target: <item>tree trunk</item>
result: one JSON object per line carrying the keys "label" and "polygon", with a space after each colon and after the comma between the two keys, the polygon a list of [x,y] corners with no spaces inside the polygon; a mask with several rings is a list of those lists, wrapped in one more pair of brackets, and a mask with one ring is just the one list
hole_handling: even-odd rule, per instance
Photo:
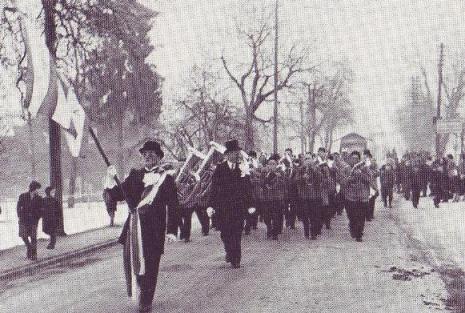
{"label": "tree trunk", "polygon": [[254,149],[254,139],[253,118],[253,113],[249,107],[246,111],[246,117],[244,133],[245,138],[244,139],[246,152]]}
{"label": "tree trunk", "polygon": [[118,176],[122,178],[124,177],[124,137],[123,120],[124,120],[123,116],[123,112],[118,112],[117,129],[117,139],[118,145],[117,158]]}
{"label": "tree trunk", "polygon": [[78,162],[78,158],[74,157],[72,157],[71,166],[70,176],[69,185],[68,206],[68,208],[73,208],[75,204],[75,198],[76,184],[77,170]]}
{"label": "tree trunk", "polygon": [[29,112],[28,122],[29,134],[30,151],[31,153],[30,157],[31,165],[31,176],[32,180],[35,180],[37,175],[36,170],[35,147],[34,133],[33,131],[32,120]]}
{"label": "tree trunk", "polygon": [[316,103],[315,99],[316,95],[316,90],[314,86],[313,90],[309,85],[308,88],[308,99],[309,121],[309,152],[313,152],[314,150],[315,141],[316,133]]}

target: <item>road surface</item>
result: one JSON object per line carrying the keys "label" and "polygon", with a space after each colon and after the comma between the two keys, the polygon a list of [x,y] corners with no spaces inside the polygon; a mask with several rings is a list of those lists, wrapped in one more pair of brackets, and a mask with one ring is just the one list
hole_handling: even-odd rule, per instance
{"label": "road surface", "polygon": [[[379,312],[412,313],[446,311],[447,291],[439,273],[423,260],[414,256],[419,254],[418,246],[408,244],[408,238],[391,212],[378,208],[375,220],[367,224],[363,243],[359,243],[350,238],[345,215],[336,217],[331,230],[324,230],[320,240],[314,241],[304,239],[301,225],[295,230],[286,230],[278,242],[266,240],[263,226],[252,235],[244,237],[242,268],[233,270],[225,261],[219,233],[213,232],[207,237],[202,237],[195,231],[192,243],[177,242],[168,246],[162,259],[161,268],[154,304],[154,312],[353,312],[368,313]],[[0,312],[35,312],[72,313],[93,312],[110,313],[137,312],[137,305],[126,297],[125,291],[120,247],[114,247],[67,263],[45,269],[39,274],[4,283],[0,291]]]}

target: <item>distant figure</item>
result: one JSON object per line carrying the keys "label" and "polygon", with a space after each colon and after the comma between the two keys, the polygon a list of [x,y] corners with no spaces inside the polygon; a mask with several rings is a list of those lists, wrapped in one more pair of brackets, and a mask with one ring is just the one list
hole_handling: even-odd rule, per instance
{"label": "distant figure", "polygon": [[43,210],[42,217],[43,215],[42,228],[43,232],[50,236],[50,241],[46,249],[54,249],[56,242],[56,232],[58,224],[59,212],[59,204],[55,197],[55,187],[50,186],[45,189],[46,196],[43,200],[42,206]]}
{"label": "distant figure", "polygon": [[[115,214],[117,210],[117,201],[111,198],[108,193],[104,192],[103,195],[103,197],[107,212],[110,218],[110,227],[112,227],[114,226],[114,222]],[[111,179],[107,177],[106,179]]]}
{"label": "distant figure", "polygon": [[38,193],[39,189],[41,188],[41,184],[36,181],[32,181],[29,186],[29,191],[22,194],[19,197],[17,205],[17,211],[19,227],[19,237],[21,237],[27,248],[27,258],[31,260],[37,260],[37,230],[38,222],[41,216],[42,199]]}

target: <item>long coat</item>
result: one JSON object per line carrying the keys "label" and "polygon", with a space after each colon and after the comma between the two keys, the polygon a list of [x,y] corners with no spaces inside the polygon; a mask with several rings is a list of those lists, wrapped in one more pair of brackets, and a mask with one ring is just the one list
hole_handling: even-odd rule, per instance
{"label": "long coat", "polygon": [[[140,211],[140,220],[142,236],[143,251],[146,256],[150,255],[163,254],[164,252],[165,232],[173,234],[177,234],[177,227],[179,224],[179,211],[176,185],[173,177],[168,174],[160,187],[157,195],[151,205],[144,207],[144,211]],[[141,200],[144,189],[144,184],[143,180],[145,173],[145,169],[137,170],[133,169],[125,180],[121,185],[128,199],[126,199],[129,207],[136,207]],[[116,186],[105,191],[113,200],[120,201],[126,200],[120,187]],[[129,225],[129,216],[124,225],[122,233],[119,239],[119,243],[125,243]],[[166,217],[168,210],[168,220]]]}
{"label": "long coat", "polygon": [[50,197],[44,197],[42,204],[42,214],[43,218],[42,223],[42,229],[44,233],[50,235],[55,234],[58,223],[59,209],[59,205],[58,201],[54,198]]}
{"label": "long coat", "polygon": [[27,192],[20,195],[17,204],[17,212],[19,228],[19,236],[22,237],[28,235],[27,228],[31,226],[37,225],[39,220],[41,217],[42,197],[38,196],[31,197],[30,193]]}
{"label": "long coat", "polygon": [[247,210],[252,204],[252,187],[249,175],[241,177],[240,169],[231,170],[226,161],[217,166],[212,177],[212,187],[209,202],[209,206],[215,209],[216,214],[218,221],[218,226],[220,230],[230,225],[237,225],[246,218]]}

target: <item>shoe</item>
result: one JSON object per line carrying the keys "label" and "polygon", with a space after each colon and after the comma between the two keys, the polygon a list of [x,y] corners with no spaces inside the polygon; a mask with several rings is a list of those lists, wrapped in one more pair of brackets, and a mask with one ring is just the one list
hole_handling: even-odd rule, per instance
{"label": "shoe", "polygon": [[231,259],[229,255],[227,254],[225,257],[226,264],[227,263],[231,263]]}
{"label": "shoe", "polygon": [[250,235],[250,230],[246,230],[245,233],[245,235]]}
{"label": "shoe", "polygon": [[236,269],[239,268],[240,268],[240,263],[232,263],[232,267]]}
{"label": "shoe", "polygon": [[308,239],[310,238],[309,235],[305,235],[305,238]]}
{"label": "shoe", "polygon": [[294,225],[292,225],[291,224],[290,229],[294,229],[292,230],[296,229]]}
{"label": "shoe", "polygon": [[51,245],[47,245],[46,249],[51,250],[53,250],[55,247]]}
{"label": "shoe", "polygon": [[140,304],[139,307],[139,311],[140,313],[144,313],[151,312],[152,310],[152,304]]}
{"label": "shoe", "polygon": [[358,242],[362,242],[363,241],[361,237],[357,237],[356,240]]}
{"label": "shoe", "polygon": [[313,240],[317,240],[317,236],[316,235],[312,235],[310,239]]}
{"label": "shoe", "polygon": [[367,223],[368,222],[371,222],[373,220],[370,218],[366,218]]}
{"label": "shoe", "polygon": [[326,225],[326,229],[329,230],[331,229],[331,226],[330,225]]}
{"label": "shoe", "polygon": [[273,235],[272,238],[272,240],[278,240],[278,236],[277,235]]}
{"label": "shoe", "polygon": [[185,238],[184,241],[186,243],[188,243],[192,241],[188,238]]}

